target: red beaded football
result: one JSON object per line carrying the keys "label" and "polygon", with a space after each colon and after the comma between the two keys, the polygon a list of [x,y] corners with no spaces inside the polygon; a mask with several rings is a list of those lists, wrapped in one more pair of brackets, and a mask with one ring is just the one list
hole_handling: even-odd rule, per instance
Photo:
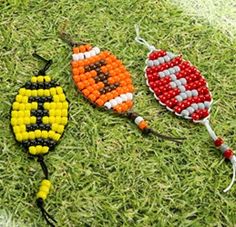
{"label": "red beaded football", "polygon": [[196,121],[201,120],[209,116],[209,111],[212,101],[211,95],[209,90],[205,78],[201,74],[198,69],[189,62],[184,60],[181,56],[177,56],[172,53],[161,50],[153,50],[148,54],[148,58],[146,62],[145,75],[147,84],[149,88],[154,94],[155,98],[163,105],[167,107],[168,110],[173,111],[176,115],[184,117]]}

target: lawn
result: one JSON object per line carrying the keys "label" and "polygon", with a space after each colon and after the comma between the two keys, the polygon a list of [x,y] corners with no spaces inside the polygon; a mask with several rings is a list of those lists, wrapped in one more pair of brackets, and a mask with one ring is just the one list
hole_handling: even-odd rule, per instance
{"label": "lawn", "polygon": [[[40,167],[36,160],[30,158],[24,149],[15,141],[10,129],[10,107],[18,90],[43,65],[31,55],[35,50],[41,55],[55,62],[48,73],[63,86],[70,104],[70,120],[63,137],[55,150],[45,157],[49,170],[53,187],[46,202],[46,208],[58,222],[57,226],[199,226],[236,226],[236,185],[227,193],[222,192],[230,183],[232,172],[231,164],[223,159],[219,151],[215,149],[204,127],[177,117],[158,104],[146,86],[143,71],[145,64],[147,49],[134,41],[135,35],[134,24],[140,23],[142,36],[156,47],[182,54],[202,71],[207,80],[214,99],[211,117],[211,123],[218,134],[225,138],[226,142],[236,149],[236,86],[235,82],[236,76],[236,39],[231,35],[200,17],[192,17],[174,1],[134,0],[95,0],[74,1],[70,0],[46,1],[23,1],[19,3],[13,0],[8,3],[0,2],[0,79],[1,83],[0,116],[0,226],[46,226],[39,210],[35,204],[35,196],[43,175]],[[152,136],[144,137],[133,123],[127,119],[94,108],[77,93],[71,79],[70,66],[71,52],[70,47],[59,38],[58,32],[66,24],[67,31],[78,41],[84,41],[109,50],[123,61],[131,73],[136,90],[134,110],[147,119],[152,127],[161,133],[186,137],[185,141],[179,145],[172,142],[159,140]]]}

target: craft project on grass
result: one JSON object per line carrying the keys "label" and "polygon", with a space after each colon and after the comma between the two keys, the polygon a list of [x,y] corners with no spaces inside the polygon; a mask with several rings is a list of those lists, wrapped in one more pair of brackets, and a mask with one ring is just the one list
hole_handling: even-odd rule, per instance
{"label": "craft project on grass", "polygon": [[135,39],[138,43],[146,46],[150,51],[147,55],[145,73],[146,83],[150,90],[161,105],[165,106],[169,111],[173,112],[178,116],[191,120],[195,123],[200,123],[204,125],[217,148],[222,151],[224,157],[231,161],[233,169],[233,175],[231,183],[224,191],[225,192],[229,191],[235,181],[236,163],[236,158],[232,150],[228,145],[224,143],[223,139],[217,136],[211,127],[209,120],[210,116],[210,109],[213,101],[212,96],[208,88],[208,85],[206,80],[197,68],[188,61],[184,60],[181,55],[176,55],[171,52],[158,49],[151,45],[139,35],[139,27],[135,26],[137,35]]}
{"label": "craft project on grass", "polygon": [[117,59],[113,54],[108,51],[102,51],[99,47],[94,47],[88,44],[79,43],[72,41],[70,37],[65,33],[61,33],[61,38],[71,46],[73,51],[71,64],[73,81],[79,92],[91,103],[98,107],[106,110],[110,110],[120,115],[127,117],[133,121],[144,134],[153,134],[163,139],[167,139],[177,142],[183,138],[176,138],[160,134],[149,127],[147,121],[144,120],[143,117],[137,114],[132,111],[134,86],[133,87],[131,76],[123,64],[121,60]]}
{"label": "craft project on grass", "polygon": [[43,217],[44,217],[49,225],[54,226],[52,222],[56,222],[52,216],[48,214],[44,208],[44,202],[48,195],[51,185],[51,181],[49,180],[47,167],[44,161],[44,155],[48,154],[49,151],[53,149],[58,142],[62,135],[65,127],[68,121],[68,108],[69,106],[62,88],[49,76],[44,74],[52,63],[52,60],[47,61],[35,53],[34,56],[46,62],[46,64],[44,68],[38,72],[38,74],[32,77],[30,82],[28,82],[21,88],[19,90],[12,105],[11,114],[11,126],[16,140],[21,143],[30,155],[38,158],[37,160],[40,164],[45,176],[41,183],[39,190],[36,196],[37,198],[37,206],[41,209]]}

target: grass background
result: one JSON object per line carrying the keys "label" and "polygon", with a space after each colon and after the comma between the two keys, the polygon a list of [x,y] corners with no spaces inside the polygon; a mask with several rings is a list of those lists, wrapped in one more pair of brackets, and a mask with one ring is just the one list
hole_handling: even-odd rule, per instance
{"label": "grass background", "polygon": [[[42,65],[30,55],[35,50],[46,58],[53,58],[54,64],[48,73],[63,86],[70,101],[70,121],[63,138],[55,150],[45,158],[50,172],[53,188],[46,203],[47,210],[56,217],[59,226],[236,226],[236,185],[229,193],[225,194],[221,191],[229,184],[231,175],[231,165],[223,160],[221,154],[214,148],[204,127],[176,117],[158,104],[145,86],[143,72],[147,50],[135,42],[134,24],[141,23],[141,35],[157,47],[182,54],[201,70],[207,79],[215,101],[212,110],[211,121],[217,133],[223,136],[227,143],[235,146],[236,142],[235,130],[236,124],[235,118],[236,112],[235,57],[236,41],[201,19],[189,16],[170,1],[139,0],[77,1],[66,0],[48,1],[37,0],[20,3],[13,1],[0,3],[0,79],[1,83],[0,112],[0,226],[45,226],[45,222],[35,204],[35,195],[43,175],[39,165],[35,160],[29,159],[23,148],[16,143],[9,127],[9,113],[12,101],[18,90]],[[125,119],[93,108],[78,95],[71,80],[69,63],[71,56],[70,48],[58,38],[58,31],[66,21],[68,25],[67,31],[79,40],[86,41],[112,52],[122,60],[133,75],[133,81],[136,88],[134,109],[148,119],[151,126],[160,132],[188,138],[181,146],[171,142],[157,140],[153,137],[143,137],[134,124]]]}

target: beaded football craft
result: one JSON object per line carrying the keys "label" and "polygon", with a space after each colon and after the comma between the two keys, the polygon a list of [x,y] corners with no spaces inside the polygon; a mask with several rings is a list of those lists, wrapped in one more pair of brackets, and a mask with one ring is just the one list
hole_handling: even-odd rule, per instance
{"label": "beaded football craft", "polygon": [[48,195],[51,183],[48,177],[48,170],[44,160],[43,156],[53,149],[58,142],[68,121],[68,108],[69,106],[62,88],[49,76],[45,75],[46,71],[52,63],[51,59],[48,61],[36,54],[32,54],[36,57],[46,62],[45,67],[39,71],[37,75],[31,78],[31,82],[27,82],[19,91],[12,105],[11,114],[11,126],[16,140],[23,145],[30,155],[37,157],[45,176],[41,183],[39,190],[36,196],[37,198],[36,202],[48,224],[55,226],[49,219],[55,222],[52,216],[48,214],[44,208],[44,202]]}
{"label": "beaded football craft", "polygon": [[206,128],[216,147],[222,151],[224,157],[232,162],[233,170],[233,175],[231,183],[223,192],[227,192],[232,186],[235,180],[236,164],[236,157],[231,149],[224,143],[223,139],[217,136],[211,127],[209,120],[210,116],[210,110],[213,100],[207,84],[206,80],[202,75],[199,70],[188,61],[184,60],[181,55],[176,55],[171,52],[166,52],[166,51],[157,49],[153,46],[148,44],[148,42],[139,36],[139,27],[135,26],[137,35],[135,39],[138,43],[145,45],[150,51],[147,56],[145,71],[146,84],[154,95],[161,105],[165,106],[169,111],[173,112],[178,116],[191,120],[195,123],[201,123],[206,126]]}
{"label": "beaded football craft", "polygon": [[133,96],[134,88],[130,74],[120,60],[117,59],[113,54],[108,51],[102,51],[97,47],[93,47],[88,44],[83,44],[72,41],[68,35],[64,33],[61,34],[62,39],[71,45],[73,51],[71,64],[73,81],[79,92],[91,103],[98,107],[113,111],[132,120],[143,133],[147,134],[151,133],[163,139],[166,139],[178,142],[178,140],[182,140],[184,138],[175,138],[158,133],[149,127],[146,121],[140,116],[132,111],[133,103]]}

